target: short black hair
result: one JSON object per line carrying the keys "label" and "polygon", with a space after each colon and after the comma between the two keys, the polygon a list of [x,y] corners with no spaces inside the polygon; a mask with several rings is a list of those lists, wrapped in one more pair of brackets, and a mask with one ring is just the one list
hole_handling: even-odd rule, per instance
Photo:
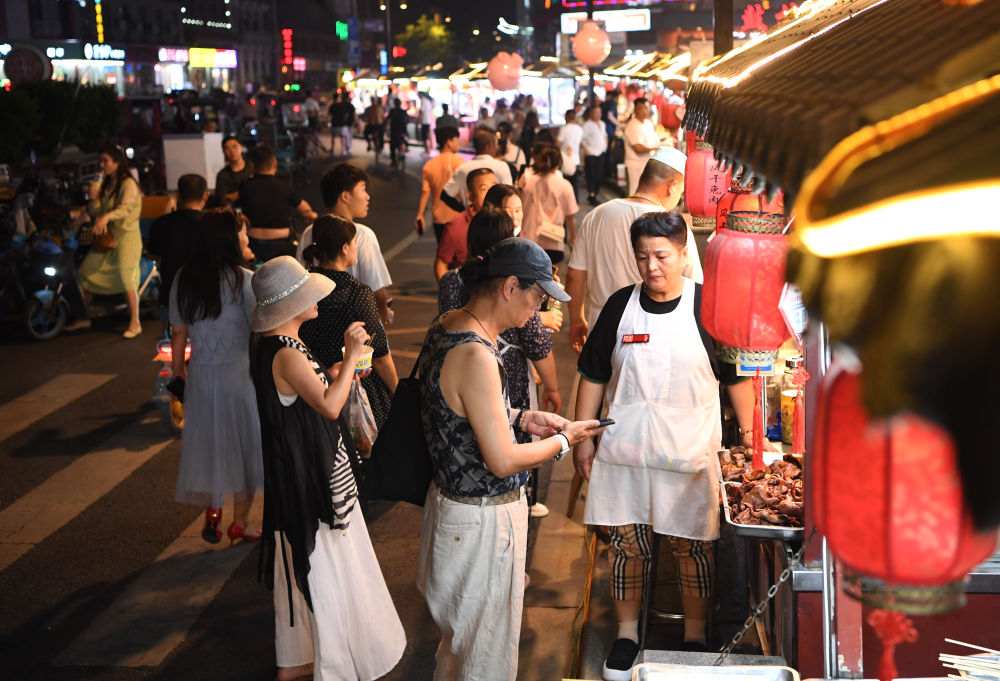
{"label": "short black hair", "polygon": [[488,173],[495,176],[495,173],[492,169],[484,167],[476,168],[468,172],[466,178],[466,182],[467,190],[471,191],[475,179],[480,176]]}
{"label": "short black hair", "polygon": [[447,142],[454,138],[458,138],[460,135],[458,128],[451,126],[440,127],[435,129],[435,134],[436,140],[439,150],[444,148]]}
{"label": "short black hair", "polygon": [[361,169],[348,163],[341,163],[325,171],[321,181],[321,194],[327,210],[335,206],[341,195],[345,191],[350,192],[361,182],[367,183],[369,178],[367,174]]}
{"label": "short black hair", "polygon": [[645,97],[641,97],[634,100],[633,105],[644,104],[648,105],[649,103],[648,99],[645,98]]}
{"label": "short black hair", "polygon": [[485,128],[477,128],[473,135],[473,146],[477,155],[485,154],[496,141],[496,133],[492,130]]}
{"label": "short black hair", "polygon": [[207,187],[207,182],[205,178],[197,174],[192,173],[182,175],[178,180],[178,199],[181,204],[199,201],[204,198]]}
{"label": "short black hair", "polygon": [[237,136],[232,134],[228,134],[224,136],[221,145],[223,150],[228,141],[234,140],[238,142],[242,148],[242,144]]}
{"label": "short black hair", "polygon": [[253,149],[250,155],[253,165],[256,170],[266,170],[276,163],[276,155],[274,150],[270,147],[262,145]]}
{"label": "short black hair", "polygon": [[641,237],[665,237],[679,249],[687,246],[687,225],[680,213],[675,210],[670,211],[645,213],[632,223],[630,230],[630,234],[633,251],[637,250],[638,242]]}

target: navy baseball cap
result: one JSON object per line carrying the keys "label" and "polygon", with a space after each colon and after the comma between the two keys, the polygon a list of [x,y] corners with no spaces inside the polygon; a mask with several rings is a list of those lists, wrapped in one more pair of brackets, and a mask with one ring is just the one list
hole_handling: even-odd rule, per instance
{"label": "navy baseball cap", "polygon": [[561,302],[569,302],[572,298],[553,279],[551,259],[539,245],[532,241],[519,237],[511,237],[497,243],[487,251],[488,273],[490,277],[515,276],[522,280],[535,282],[552,298]]}

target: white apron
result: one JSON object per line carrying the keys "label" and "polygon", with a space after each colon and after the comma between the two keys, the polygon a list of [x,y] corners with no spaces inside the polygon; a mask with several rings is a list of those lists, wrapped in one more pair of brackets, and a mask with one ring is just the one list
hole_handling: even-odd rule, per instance
{"label": "white apron", "polygon": [[[617,422],[603,434],[598,447],[588,495],[585,523],[615,525],[633,523],[652,524],[657,533],[697,539],[712,539],[718,536],[718,490],[716,450],[721,446],[721,422],[718,384],[699,332],[694,311],[695,282],[685,278],[683,292],[677,308],[668,314],[649,314],[643,311],[639,302],[641,283],[635,286],[618,327],[616,343],[612,356],[612,374],[607,389],[608,416]],[[649,342],[623,343],[623,336],[648,334]]]}

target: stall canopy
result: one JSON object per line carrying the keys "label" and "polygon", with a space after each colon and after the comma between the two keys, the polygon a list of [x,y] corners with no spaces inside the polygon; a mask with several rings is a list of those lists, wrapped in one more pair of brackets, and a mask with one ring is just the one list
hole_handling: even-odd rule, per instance
{"label": "stall canopy", "polygon": [[522,76],[556,79],[562,78],[573,79],[587,75],[587,69],[574,65],[560,65],[557,58],[551,57],[544,57],[539,61],[522,68]]}
{"label": "stall canopy", "polygon": [[486,71],[488,62],[478,62],[474,63],[469,63],[447,77],[451,80],[467,80],[484,79],[488,77]]}
{"label": "stall canopy", "polygon": [[765,35],[725,55],[697,74],[688,93],[684,128],[695,131],[713,145],[716,155],[752,172],[757,183],[795,195],[807,174],[838,141],[855,131],[995,73],[1000,52],[1000,0],[984,0],[974,3],[939,0],[810,0]]}
{"label": "stall canopy", "polygon": [[654,52],[631,54],[620,61],[607,67],[603,71],[607,76],[626,77],[636,79],[647,79],[653,77],[658,69],[664,66],[672,56],[668,53]]}

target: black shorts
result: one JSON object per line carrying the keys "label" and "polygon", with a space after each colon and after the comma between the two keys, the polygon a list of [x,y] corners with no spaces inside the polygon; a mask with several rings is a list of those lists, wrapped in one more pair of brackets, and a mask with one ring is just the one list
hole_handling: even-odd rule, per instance
{"label": "black shorts", "polygon": [[422,124],[420,129],[421,131],[421,141],[425,141],[425,142],[429,139],[430,135],[430,130],[431,126],[428,124]]}

